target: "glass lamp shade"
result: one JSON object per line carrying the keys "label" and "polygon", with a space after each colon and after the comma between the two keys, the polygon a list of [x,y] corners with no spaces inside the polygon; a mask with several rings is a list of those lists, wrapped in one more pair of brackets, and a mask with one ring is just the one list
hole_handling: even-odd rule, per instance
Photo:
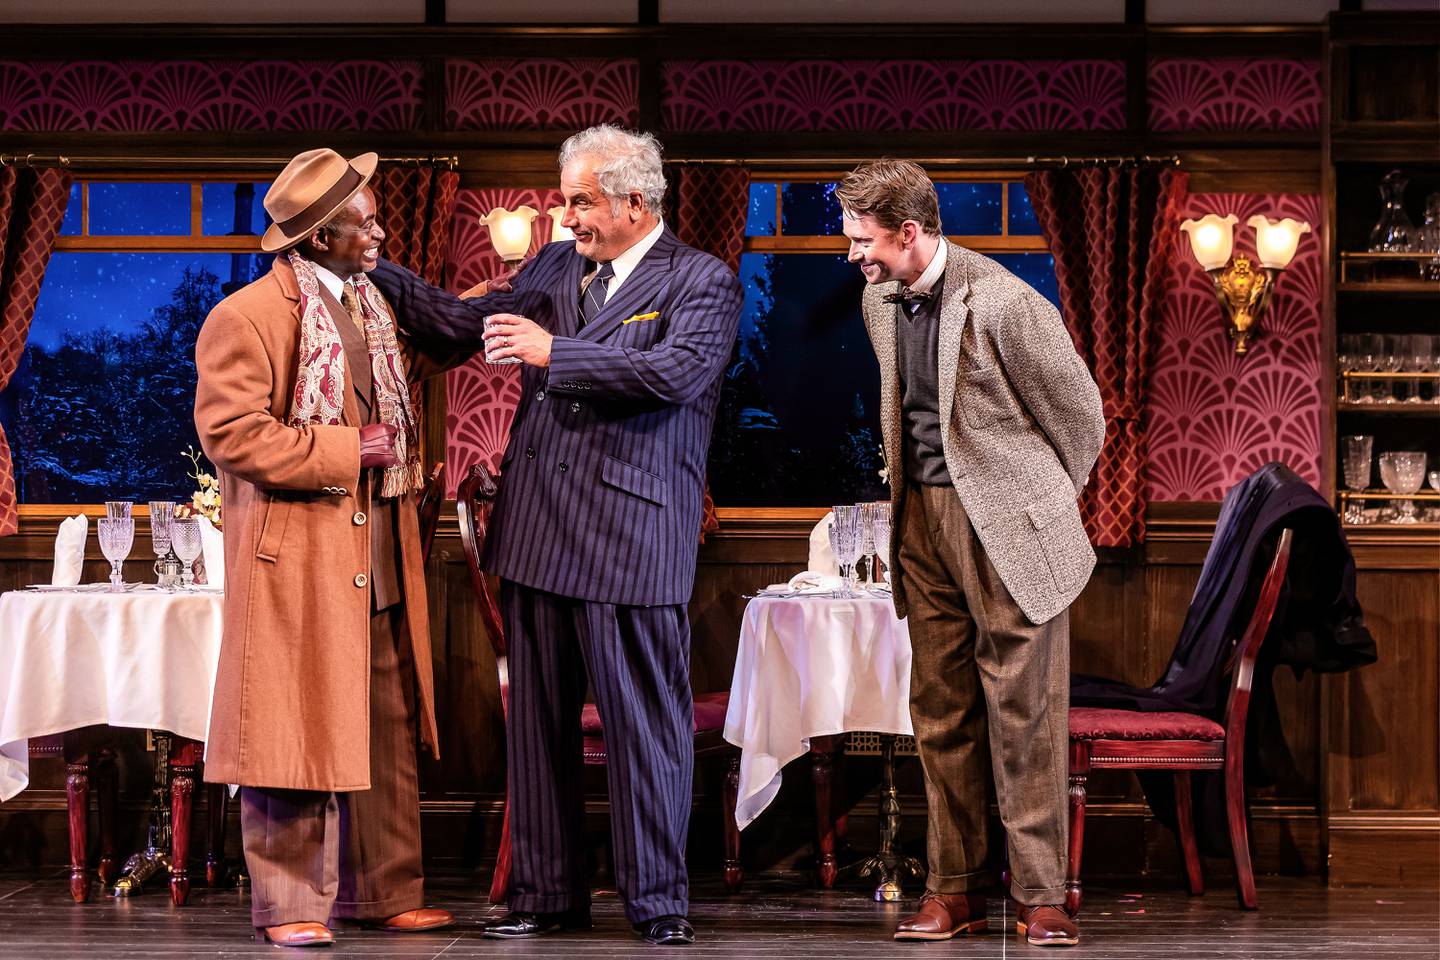
{"label": "glass lamp shade", "polygon": [[1229,261],[1233,248],[1233,229],[1239,218],[1233,214],[1222,217],[1216,214],[1209,214],[1199,220],[1187,219],[1182,223],[1180,229],[1189,235],[1192,251],[1196,259],[1206,271],[1223,268]]}
{"label": "glass lamp shade", "polygon": [[1285,269],[1294,257],[1301,234],[1312,232],[1309,222],[1298,222],[1290,218],[1275,220],[1257,214],[1247,220],[1247,225],[1255,229],[1257,257],[1262,267],[1269,269]]}
{"label": "glass lamp shade", "polygon": [[502,260],[511,261],[523,259],[530,247],[533,220],[538,216],[538,211],[526,205],[510,211],[498,206],[480,221],[489,228],[492,246]]}
{"label": "glass lamp shade", "polygon": [[565,211],[564,205],[547,208],[547,213],[551,221],[551,227],[550,242],[573,240],[574,236],[571,230],[561,225]]}

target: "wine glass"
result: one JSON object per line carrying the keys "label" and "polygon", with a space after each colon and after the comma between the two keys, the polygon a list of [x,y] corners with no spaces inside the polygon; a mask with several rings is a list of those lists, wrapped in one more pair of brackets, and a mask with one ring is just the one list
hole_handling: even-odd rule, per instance
{"label": "wine glass", "polygon": [[1349,402],[1352,398],[1352,381],[1344,377],[1344,373],[1354,373],[1357,369],[1357,360],[1359,353],[1359,336],[1354,334],[1344,334],[1339,337],[1339,347],[1336,360],[1336,367],[1342,386],[1341,402]]}
{"label": "wine glass", "polygon": [[854,566],[860,555],[861,547],[861,508],[857,505],[845,505],[833,507],[834,546],[837,561],[841,568],[842,583],[841,597],[850,598],[855,596],[852,586],[854,571]]}
{"label": "wine glass", "polygon": [[97,520],[98,535],[102,552],[111,565],[110,584],[110,592],[123,592],[123,587],[122,565],[132,547],[134,530],[133,519],[128,517],[108,517]]}
{"label": "wine glass", "polygon": [[[150,530],[153,551],[157,558],[154,567],[158,577],[164,578],[161,568],[163,561],[168,557],[171,548],[170,531],[170,524],[174,518],[175,503],[166,501],[150,501],[149,505],[151,525]],[[168,586],[162,582],[161,586]]]}
{"label": "wine glass", "polygon": [[[1344,448],[1344,477],[1347,488],[1354,492],[1362,492],[1370,486],[1373,468],[1372,464],[1373,436],[1363,435],[1350,435],[1343,438]],[[1348,502],[1344,519],[1346,523],[1356,524],[1365,523],[1363,504],[1362,500],[1352,498]]]}
{"label": "wine glass", "polygon": [[[1398,335],[1387,335],[1385,339],[1385,349],[1381,357],[1381,364],[1384,372],[1391,373],[1399,373],[1404,365],[1404,358],[1406,350],[1405,338]],[[1394,404],[1400,401],[1395,388],[1397,381],[1388,379],[1381,382],[1381,388],[1380,392],[1383,396],[1383,402],[1387,404]]]}
{"label": "wine glass", "polygon": [[133,503],[126,501],[105,501],[106,518],[121,518],[128,519],[132,518],[132,511]]}
{"label": "wine glass", "polygon": [[880,554],[884,552],[887,565],[890,561],[889,554],[891,538],[892,504],[888,500],[870,504],[873,511],[872,520],[873,539],[875,556],[872,560],[872,572],[871,579],[872,585],[880,582]]}
{"label": "wine glass", "polygon": [[872,558],[876,551],[873,521],[874,515],[872,503],[860,504],[860,563],[865,563],[865,572],[860,585],[873,584],[875,578],[874,563]]}
{"label": "wine glass", "polygon": [[[1413,334],[1408,339],[1408,347],[1404,361],[1404,367],[1408,372],[1419,373],[1433,372],[1431,336],[1424,334]],[[1423,402],[1421,377],[1410,381],[1410,402],[1415,403]]]}
{"label": "wine glass", "polygon": [[[1419,451],[1390,451],[1379,456],[1381,479],[1392,494],[1410,494],[1418,491],[1425,477],[1426,453]],[[1396,514],[1394,523],[1418,523],[1414,502],[1403,498],[1395,503]]]}
{"label": "wine glass", "polygon": [[171,545],[183,565],[182,578],[182,589],[188,589],[193,586],[194,578],[192,564],[201,555],[202,545],[201,534],[198,519],[193,517],[177,518],[172,519],[170,526]]}
{"label": "wine glass", "polygon": [[[1366,373],[1379,372],[1383,361],[1382,356],[1384,352],[1384,337],[1378,334],[1364,334],[1359,337],[1359,350],[1356,358],[1358,371]],[[1367,403],[1376,401],[1378,392],[1377,381],[1362,379],[1354,401]]]}

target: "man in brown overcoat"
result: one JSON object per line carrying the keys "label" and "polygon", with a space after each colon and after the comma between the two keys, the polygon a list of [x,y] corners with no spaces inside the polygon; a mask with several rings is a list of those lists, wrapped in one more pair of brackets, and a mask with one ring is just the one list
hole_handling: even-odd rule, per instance
{"label": "man in brown overcoat", "polygon": [[373,152],[347,161],[332,150],[312,150],[294,158],[271,187],[264,203],[275,222],[262,238],[262,249],[278,253],[270,273],[221,301],[209,314],[197,341],[196,425],[204,450],[222,473],[227,578],[223,639],[207,743],[206,780],[239,784],[244,852],[251,876],[253,922],[269,941],[290,947],[331,943],[330,918],[355,920],[390,930],[431,930],[453,922],[445,910],[424,909],[415,736],[434,752],[437,741],[423,565],[414,493],[423,481],[407,378],[418,359],[401,352],[390,307],[366,278],[384,238],[367,185],[378,160]]}

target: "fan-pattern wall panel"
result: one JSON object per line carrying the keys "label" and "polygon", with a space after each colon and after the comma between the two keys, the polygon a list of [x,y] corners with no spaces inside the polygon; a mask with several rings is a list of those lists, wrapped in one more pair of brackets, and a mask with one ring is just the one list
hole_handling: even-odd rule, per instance
{"label": "fan-pattern wall panel", "polygon": [[1224,328],[1210,277],[1198,266],[1184,241],[1167,277],[1147,406],[1149,445],[1148,500],[1220,500],[1229,487],[1268,461],[1284,462],[1311,484],[1320,485],[1322,404],[1321,389],[1321,310],[1323,255],[1319,238],[1322,212],[1319,195],[1194,194],[1187,198],[1182,216],[1197,218],[1208,213],[1237,214],[1236,250],[1254,256],[1254,233],[1244,222],[1256,213],[1308,221],[1316,232],[1303,236],[1294,261],[1280,276],[1262,322],[1263,335],[1244,356],[1236,354]]}
{"label": "fan-pattern wall panel", "polygon": [[1149,129],[1156,131],[1319,131],[1323,95],[1320,61],[1310,60],[1278,59],[1156,59],[1149,64],[1148,93]]}
{"label": "fan-pattern wall panel", "polygon": [[603,121],[633,126],[638,123],[638,60],[528,58],[524,59],[446,60],[446,127],[453,130],[577,130]]}

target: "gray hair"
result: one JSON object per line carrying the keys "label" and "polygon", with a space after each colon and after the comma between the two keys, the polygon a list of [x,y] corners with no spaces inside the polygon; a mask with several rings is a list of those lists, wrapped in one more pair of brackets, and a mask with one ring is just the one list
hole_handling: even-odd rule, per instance
{"label": "gray hair", "polygon": [[662,215],[666,183],[662,166],[662,147],[656,137],[648,133],[635,133],[610,124],[601,124],[581,131],[568,138],[561,146],[558,161],[561,169],[583,155],[601,158],[596,171],[602,192],[610,199],[613,212],[618,213],[621,204],[632,193],[640,194],[647,208],[658,216]]}

